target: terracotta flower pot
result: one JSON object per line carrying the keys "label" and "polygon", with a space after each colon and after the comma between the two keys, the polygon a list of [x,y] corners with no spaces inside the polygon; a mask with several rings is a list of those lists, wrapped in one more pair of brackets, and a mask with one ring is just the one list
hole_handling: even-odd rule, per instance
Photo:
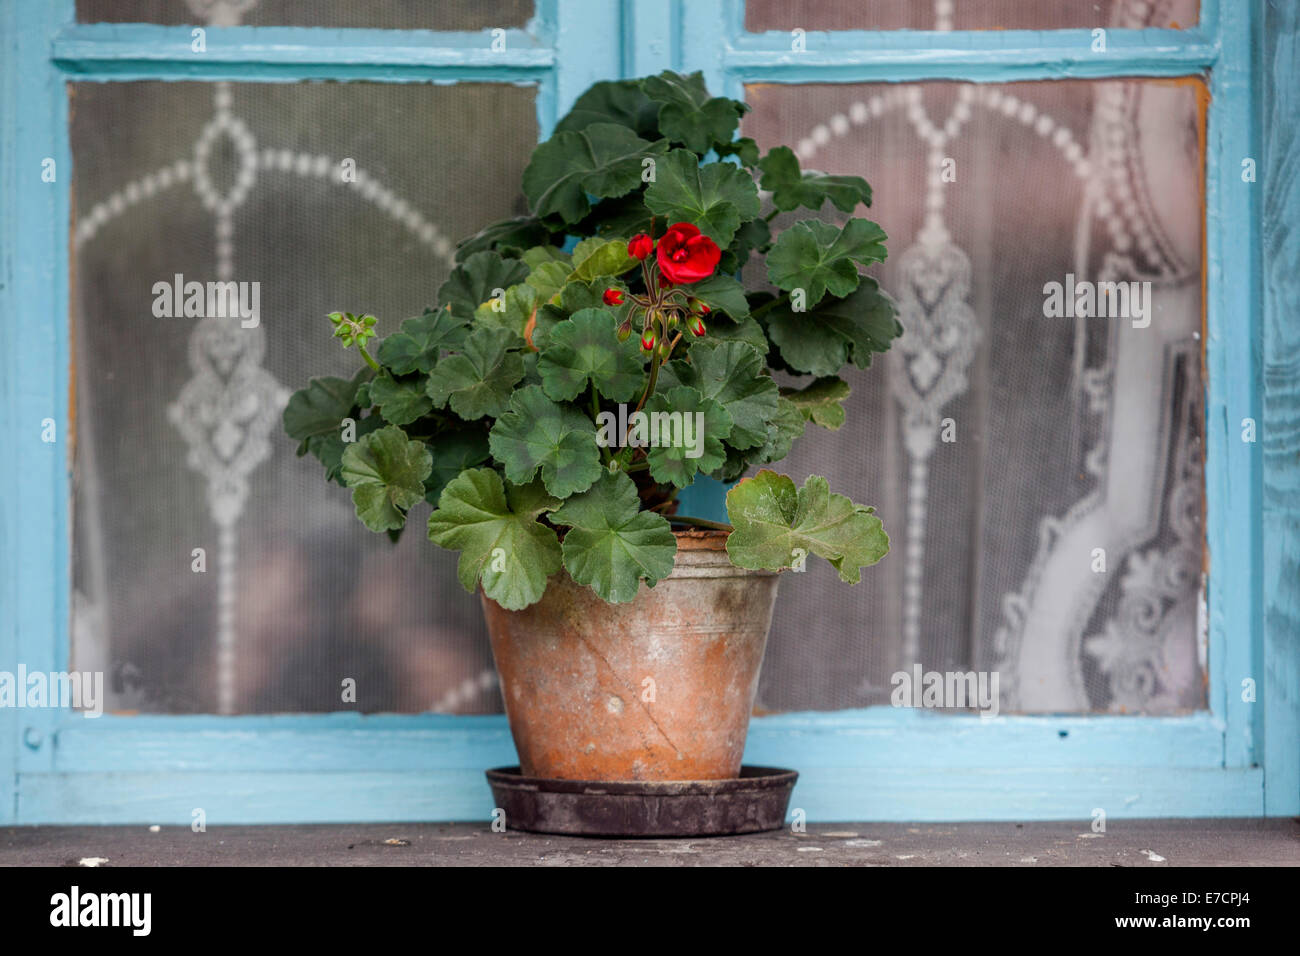
{"label": "terracotta flower pot", "polygon": [[677,532],[678,550],[673,573],[626,604],[607,605],[588,588],[578,585],[563,571],[551,578],[543,600],[521,611],[506,611],[485,595],[482,599],[507,713],[524,776],[582,780],[712,780],[738,777],[778,584],[776,573],[749,571],[732,566],[725,550],[726,532]]}

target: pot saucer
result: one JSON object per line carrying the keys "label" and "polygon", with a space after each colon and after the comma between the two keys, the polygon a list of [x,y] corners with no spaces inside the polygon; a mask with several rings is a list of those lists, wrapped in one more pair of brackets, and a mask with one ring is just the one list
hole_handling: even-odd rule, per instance
{"label": "pot saucer", "polygon": [[585,781],[523,777],[519,767],[507,767],[486,771],[497,807],[503,810],[507,828],[541,833],[609,837],[692,837],[752,833],[779,829],[783,826],[790,796],[798,775],[796,771],[744,765],[739,778],[720,780],[651,782],[641,781]]}

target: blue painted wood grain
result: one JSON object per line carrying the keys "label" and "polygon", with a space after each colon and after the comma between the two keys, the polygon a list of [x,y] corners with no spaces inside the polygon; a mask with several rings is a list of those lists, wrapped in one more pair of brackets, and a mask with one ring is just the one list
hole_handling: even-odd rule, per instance
{"label": "blue painted wood grain", "polygon": [[[203,808],[210,831],[194,838],[219,838],[220,826],[248,823],[489,821],[493,803],[481,768],[428,772],[340,772],[128,773],[43,774],[22,777],[21,800],[31,811],[24,823],[189,824],[195,808]],[[864,776],[857,768],[803,768],[790,807],[803,810],[808,821],[835,821],[1078,820],[1079,833],[1087,833],[1099,808],[1110,821],[1162,817],[1256,816],[1262,809],[1262,772],[1258,768],[1239,770],[1180,769],[1159,774],[1124,768],[1024,768],[1013,770],[883,769]]]}
{"label": "blue painted wood grain", "polygon": [[[0,150],[4,163],[4,215],[0,222],[4,266],[0,305],[7,346],[0,357],[0,431],[10,443],[9,466],[0,475],[0,669],[13,671],[20,661],[30,670],[60,669],[66,654],[69,625],[67,556],[70,451],[75,433],[69,412],[68,201],[72,168],[67,146],[67,98],[62,78],[48,64],[48,38],[72,17],[72,0],[4,5],[3,68],[6,104]],[[28,745],[46,742],[58,713],[50,710],[0,712],[6,780],[29,755]],[[0,819],[22,814],[11,799],[4,799]],[[43,422],[53,420],[56,442],[42,441]],[[43,164],[54,161],[55,182],[42,181]]]}
{"label": "blue painted wood grain", "polygon": [[[491,31],[474,33],[293,27],[205,27],[204,52],[194,52],[191,26],[101,23],[68,25],[52,38],[52,58],[61,71],[80,80],[188,79],[287,82],[314,79],[367,80],[398,82],[516,81],[539,78],[555,64],[555,50],[525,29],[505,30],[503,50],[493,51]],[[588,0],[574,0],[577,7]]]}
{"label": "blue painted wood grain", "polygon": [[1259,140],[1251,44],[1255,4],[1233,3],[1221,12],[1221,55],[1211,73],[1206,176],[1206,454],[1205,471],[1208,577],[1210,707],[1226,721],[1224,760],[1228,767],[1247,766],[1259,759],[1256,746],[1262,727],[1263,709],[1242,700],[1242,680],[1259,674],[1262,645],[1260,612],[1262,591],[1261,494],[1262,471],[1258,445],[1241,441],[1241,419],[1255,414],[1260,389],[1259,240],[1259,191],[1241,182],[1242,159],[1256,151]]}
{"label": "blue painted wood grain", "polygon": [[[3,220],[3,312],[7,330],[23,316],[25,349],[4,354],[0,421],[25,466],[0,476],[0,669],[19,658],[30,667],[66,667],[68,643],[68,153],[65,79],[181,79],[296,80],[328,77],[399,82],[484,79],[538,84],[538,119],[544,132],[595,79],[649,71],[663,62],[704,71],[713,89],[740,96],[747,80],[790,82],[896,80],[936,77],[992,82],[1065,76],[1198,74],[1213,66],[1208,169],[1209,546],[1211,557],[1211,712],[1176,718],[1024,717],[979,718],[884,710],[782,715],[755,719],[746,760],[796,766],[805,772],[794,801],[814,819],[1080,819],[1082,828],[1095,806],[1114,816],[1254,814],[1296,812],[1296,600],[1295,285],[1278,283],[1265,332],[1265,454],[1231,447],[1233,417],[1260,402],[1258,199],[1237,189],[1240,150],[1257,142],[1250,39],[1256,6],[1203,0],[1201,26],[1191,31],[1110,31],[1104,57],[1080,50],[1078,31],[813,35],[803,59],[788,63],[786,35],[742,36],[740,0],[540,0],[533,23],[507,35],[507,55],[486,63],[479,34],[418,37],[391,31],[209,30],[209,60],[190,61],[188,28],[74,26],[72,0],[4,6]],[[515,759],[504,719],[420,716],[106,717],[94,722],[68,713],[0,711],[0,821],[188,822],[192,807],[203,806],[213,823],[382,819],[485,819],[491,806],[481,770]],[[1265,673],[1263,707],[1250,707],[1234,692],[1241,674]],[[39,422],[48,416],[60,423],[59,445],[39,443]],[[60,165],[58,185],[39,183],[40,160],[49,155]],[[1294,81],[1294,53],[1278,47],[1271,63]],[[1276,156],[1275,190],[1286,180],[1280,151]],[[1264,512],[1271,520],[1263,545],[1259,529]],[[1290,256],[1293,233],[1275,248]],[[645,51],[625,46],[652,37]]]}
{"label": "blue painted wood grain", "polygon": [[[481,771],[516,761],[503,716],[473,717],[334,714],[316,717],[290,715],[229,718],[217,723],[202,717],[140,717],[73,720],[58,733],[55,764],[49,771],[21,775],[23,822],[186,823],[194,808],[203,808],[210,823],[449,819],[487,820],[493,807]],[[948,718],[918,711],[879,708],[865,711],[785,714],[754,719],[745,758],[751,764],[796,765],[803,776],[792,805],[805,810],[811,820],[1077,819],[1084,830],[1099,807],[1111,818],[1260,814],[1263,806],[1263,775],[1259,769],[1226,770],[1215,765],[1221,753],[1222,726],[1209,715],[1141,720],[1146,748],[1134,747],[1134,721],[1116,717]]]}
{"label": "blue painted wood grain", "polygon": [[1261,38],[1264,147],[1257,175],[1263,198],[1263,426],[1263,678],[1259,683],[1260,705],[1265,715],[1263,756],[1266,810],[1271,816],[1300,814],[1300,508],[1300,177],[1297,173],[1297,157],[1300,153],[1300,10],[1295,3],[1270,0],[1266,7]]}
{"label": "blue painted wood grain", "polygon": [[[745,758],[748,763],[857,768],[866,776],[883,769],[1022,769],[1034,767],[1123,767],[1157,774],[1174,769],[1214,768],[1221,764],[1223,723],[1209,714],[1137,719],[1117,716],[1001,717],[993,719],[886,707],[847,711],[791,713],[758,717],[752,721]],[[45,768],[54,773],[193,771],[216,772],[362,770],[385,771],[454,769],[515,761],[505,716],[366,715],[340,713],[325,715],[234,716],[217,721],[205,716],[106,716],[95,720],[70,715],[56,732],[51,749],[55,759]],[[1140,728],[1145,746],[1133,747],[1134,730]]]}

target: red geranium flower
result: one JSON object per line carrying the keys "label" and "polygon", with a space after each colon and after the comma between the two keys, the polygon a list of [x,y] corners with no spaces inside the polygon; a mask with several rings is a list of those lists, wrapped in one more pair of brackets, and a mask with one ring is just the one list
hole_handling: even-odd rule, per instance
{"label": "red geranium flower", "polygon": [[627,247],[629,255],[639,260],[644,260],[649,256],[653,249],[654,243],[652,239],[648,234],[643,233],[635,236],[629,241]]}
{"label": "red geranium flower", "polygon": [[713,274],[720,260],[721,251],[714,241],[701,234],[698,228],[688,223],[676,223],[658,241],[657,260],[661,274],[671,283],[685,285],[695,283]]}
{"label": "red geranium flower", "polygon": [[624,300],[624,291],[614,288],[607,288],[604,292],[602,297],[605,304],[611,306],[621,305]]}

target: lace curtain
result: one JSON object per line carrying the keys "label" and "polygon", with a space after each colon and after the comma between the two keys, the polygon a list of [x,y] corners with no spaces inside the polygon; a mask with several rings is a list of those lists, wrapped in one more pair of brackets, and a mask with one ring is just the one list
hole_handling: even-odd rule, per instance
{"label": "lace curtain", "polygon": [[[852,373],[848,423],[836,434],[812,428],[781,471],[825,474],[837,490],[878,506],[895,549],[853,589],[818,562],[784,580],[758,700],[764,709],[829,709],[887,703],[892,672],[905,668],[998,670],[1004,709],[1170,713],[1204,706],[1204,648],[1198,623],[1202,559],[1201,265],[1203,88],[1194,82],[1128,81],[971,84],[752,86],[744,131],[765,146],[791,144],[807,167],[866,176],[877,196],[869,215],[889,232],[890,259],[877,273],[902,307],[906,336],[869,371]],[[449,269],[455,240],[523,207],[517,183],[537,134],[533,90],[500,85],[110,83],[73,85],[77,433],[74,512],[74,666],[107,671],[113,709],[217,713],[327,710],[484,712],[501,708],[477,601],[455,583],[454,560],[411,532],[395,547],[355,522],[346,490],[322,484],[315,461],[298,459],[278,425],[285,397],[311,374],[345,374],[354,359],[330,340],[323,314],[335,308],[374,311],[386,331],[427,304]],[[890,19],[891,4],[776,5],[749,0],[749,29],[1073,26],[1078,4],[933,4],[929,22]],[[152,315],[153,283],[184,278],[260,282],[260,327]],[[172,22],[295,23],[273,0],[80,2],[79,17]],[[1044,284],[1079,280],[1151,282],[1151,323],[1045,316]],[[514,5],[452,4],[431,24],[413,4],[365,5],[384,21],[359,23],[351,5],[321,4],[320,25],[480,28],[517,25],[531,13]],[[1095,3],[1102,26],[1195,23],[1195,4]],[[356,702],[343,703],[341,685],[356,680]],[[353,182],[338,173],[348,158],[358,171]],[[761,262],[745,278],[762,284]]]}

